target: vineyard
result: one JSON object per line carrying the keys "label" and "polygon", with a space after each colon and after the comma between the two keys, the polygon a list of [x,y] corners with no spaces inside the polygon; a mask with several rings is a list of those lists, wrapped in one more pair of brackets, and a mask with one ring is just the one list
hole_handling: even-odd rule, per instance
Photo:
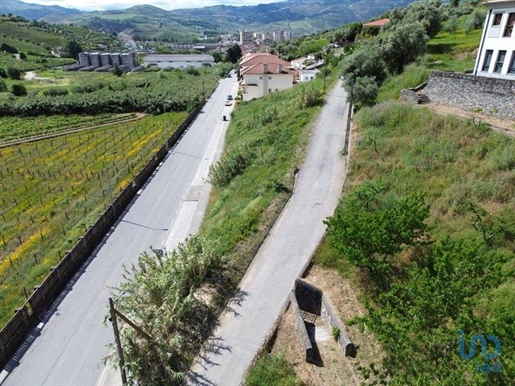
{"label": "vineyard", "polygon": [[129,113],[127,114],[101,114],[93,116],[72,115],[64,116],[60,115],[52,116],[42,116],[21,118],[17,117],[4,117],[0,118],[0,144],[12,141],[71,130],[109,123],[113,123],[119,120],[124,120],[136,117],[136,113]]}
{"label": "vineyard", "polygon": [[34,286],[40,283],[50,270],[76,242],[89,226],[94,223],[109,204],[111,196],[116,196],[185,119],[187,112],[180,112],[145,118],[136,122],[118,124],[74,133],[59,137],[0,149],[0,218],[0,324],[4,325],[12,315],[15,308],[21,305]]}

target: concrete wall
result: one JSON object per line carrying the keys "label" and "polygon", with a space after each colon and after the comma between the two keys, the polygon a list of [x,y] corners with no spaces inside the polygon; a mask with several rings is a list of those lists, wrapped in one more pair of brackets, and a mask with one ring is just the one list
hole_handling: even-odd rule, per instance
{"label": "concrete wall", "polygon": [[[24,305],[16,311],[14,316],[0,332],[0,367],[5,364],[21,344],[33,326],[37,324],[41,313],[48,309],[64,288],[68,282],[78,271],[82,265],[102,240],[116,220],[112,208],[108,207],[95,223],[74,246],[71,251],[66,252],[59,264],[52,269],[50,273],[39,286],[35,287],[34,291]],[[114,200],[113,205],[117,214],[121,214],[167,154],[198,114],[204,105],[203,101],[187,118],[119,195]]]}
{"label": "concrete wall", "polygon": [[299,306],[294,292],[292,292],[290,296],[290,305],[292,308],[292,312],[294,316],[296,322],[297,328],[303,349],[305,353],[305,361],[311,363],[314,359],[314,355],[313,346],[310,338]]}
{"label": "concrete wall", "polygon": [[478,109],[483,113],[506,119],[515,119],[515,80],[489,78],[465,74],[437,71],[432,71],[429,78],[426,88],[426,93],[432,102],[471,111]]}
{"label": "concrete wall", "polygon": [[256,86],[244,86],[243,100],[246,101],[264,96],[274,92],[289,89],[293,87],[293,74],[244,74],[243,77],[247,85],[258,85]]}

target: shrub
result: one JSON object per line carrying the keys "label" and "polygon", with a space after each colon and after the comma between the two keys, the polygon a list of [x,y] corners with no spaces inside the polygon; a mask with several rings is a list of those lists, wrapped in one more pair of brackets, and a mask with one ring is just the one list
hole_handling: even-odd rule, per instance
{"label": "shrub", "polygon": [[7,74],[9,78],[15,80],[19,80],[21,76],[21,71],[16,68],[12,67],[8,67],[7,70]]}
{"label": "shrub", "polygon": [[4,92],[8,91],[7,84],[6,86],[5,80],[4,82],[1,78],[0,81],[0,92]]}
{"label": "shrub", "polygon": [[3,78],[7,78],[8,76],[4,69],[2,68],[0,68],[0,77]]}
{"label": "shrub", "polygon": [[51,88],[44,91],[43,90],[43,95],[52,97],[59,96],[63,96],[68,95],[68,90],[63,88]]}
{"label": "shrub", "polygon": [[23,96],[27,95],[27,90],[25,86],[20,84],[14,84],[12,87],[12,94],[16,96]]}
{"label": "shrub", "polygon": [[242,173],[245,168],[250,165],[252,157],[251,150],[247,144],[244,144],[221,158],[215,165],[210,166],[209,173],[210,183],[217,187],[222,187],[227,185],[231,182],[233,178]]}
{"label": "shrub", "polygon": [[320,93],[316,87],[312,86],[308,87],[306,87],[301,90],[299,101],[299,108],[302,109],[309,108],[317,105],[321,103]]}

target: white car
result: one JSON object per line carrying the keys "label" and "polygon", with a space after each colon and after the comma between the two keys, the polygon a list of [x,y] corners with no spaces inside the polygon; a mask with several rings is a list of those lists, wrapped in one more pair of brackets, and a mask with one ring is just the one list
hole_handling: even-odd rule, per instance
{"label": "white car", "polygon": [[232,105],[232,101],[230,100],[226,100],[225,102],[225,106],[231,106]]}

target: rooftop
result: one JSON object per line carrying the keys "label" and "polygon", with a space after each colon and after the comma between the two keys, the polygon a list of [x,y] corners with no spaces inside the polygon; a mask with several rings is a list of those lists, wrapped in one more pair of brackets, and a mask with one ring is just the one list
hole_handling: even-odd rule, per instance
{"label": "rooftop", "polygon": [[384,19],[380,19],[366,23],[363,23],[364,28],[365,27],[372,26],[383,26],[389,22],[389,19],[385,18]]}

